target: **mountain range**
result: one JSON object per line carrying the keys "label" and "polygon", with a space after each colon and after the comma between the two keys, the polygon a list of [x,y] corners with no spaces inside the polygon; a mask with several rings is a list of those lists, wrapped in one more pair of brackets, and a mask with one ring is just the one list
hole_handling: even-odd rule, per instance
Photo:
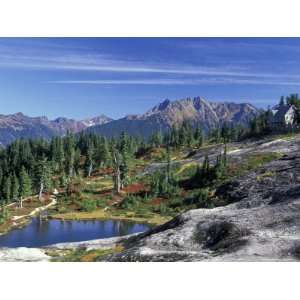
{"label": "mountain range", "polygon": [[124,131],[132,135],[148,137],[153,133],[159,130],[166,131],[173,126],[180,125],[184,120],[188,120],[194,125],[201,125],[205,131],[224,123],[241,124],[246,124],[261,111],[249,103],[210,102],[198,97],[174,101],[166,100],[154,107],[146,113],[139,115],[129,115],[116,121],[104,115],[93,118],[82,120],[77,120],[60,117],[54,120],[50,120],[46,117],[30,117],[20,113],[9,115],[0,115],[0,144],[6,146],[18,138],[44,138],[48,139],[56,135],[64,135],[69,131],[76,133],[83,131],[92,132],[108,136],[116,136]]}
{"label": "mountain range", "polygon": [[66,134],[68,130],[69,131],[76,133],[80,132],[92,126],[104,124],[108,122],[112,121],[112,119],[108,117],[103,115],[93,118],[77,121],[77,120],[60,117],[54,120],[50,120],[46,117],[29,117],[20,112],[15,114],[9,115],[0,115],[0,145],[6,146],[18,138],[44,138],[48,139],[54,136],[59,135],[61,136]]}
{"label": "mountain range", "polygon": [[191,124],[201,126],[206,131],[217,126],[225,123],[240,124],[248,124],[250,120],[260,113],[260,110],[248,103],[241,103],[241,104],[225,102],[209,102],[199,97],[178,100],[173,102],[167,99],[144,114],[140,115],[130,115],[123,118],[88,128],[87,131],[93,132],[108,136],[118,136],[123,130],[132,135],[137,135],[145,137],[149,137],[153,133],[161,130],[162,132],[167,130],[174,126],[180,125],[184,120],[188,120]]}

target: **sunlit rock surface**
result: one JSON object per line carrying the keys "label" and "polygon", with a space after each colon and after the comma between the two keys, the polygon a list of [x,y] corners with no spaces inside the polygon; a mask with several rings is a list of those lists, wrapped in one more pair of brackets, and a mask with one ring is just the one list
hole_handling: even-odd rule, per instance
{"label": "sunlit rock surface", "polygon": [[1,249],[0,250],[0,262],[20,262],[18,261],[27,262],[47,261],[51,258],[45,254],[43,250],[34,248],[3,248]]}

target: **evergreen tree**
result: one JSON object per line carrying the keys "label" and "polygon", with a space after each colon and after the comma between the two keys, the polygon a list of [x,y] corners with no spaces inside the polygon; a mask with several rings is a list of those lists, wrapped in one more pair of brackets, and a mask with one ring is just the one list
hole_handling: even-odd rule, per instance
{"label": "evergreen tree", "polygon": [[208,155],[206,153],[202,167],[202,172],[201,176],[202,180],[202,184],[207,184],[207,183],[210,179],[210,164]]}
{"label": "evergreen tree", "polygon": [[14,201],[18,201],[19,197],[19,189],[20,187],[18,178],[14,172],[12,176],[11,187],[11,199]]}
{"label": "evergreen tree", "polygon": [[66,167],[66,173],[67,173],[69,177],[73,177],[74,173],[74,169],[75,153],[75,138],[73,134],[69,132],[68,133],[65,140],[65,151],[66,155],[65,159]]}
{"label": "evergreen tree", "polygon": [[128,157],[124,154],[122,154],[121,157],[120,172],[121,188],[122,188],[127,184],[128,180],[129,170],[128,161]]}
{"label": "evergreen tree", "polygon": [[54,170],[59,173],[61,173],[64,168],[65,157],[63,141],[61,137],[56,137],[52,139],[50,149],[51,147],[51,157],[53,162]]}
{"label": "evergreen tree", "polygon": [[10,174],[3,179],[2,192],[3,197],[7,204],[8,203],[11,201],[11,185],[12,187],[11,180],[11,176]]}
{"label": "evergreen tree", "polygon": [[221,131],[219,127],[217,127],[211,130],[211,136],[214,142],[216,143],[220,143],[221,139]]}
{"label": "evergreen tree", "polygon": [[120,176],[121,186],[121,190],[126,184],[128,179],[129,167],[129,165],[128,167],[130,157],[131,157],[129,149],[129,139],[127,134],[123,132],[120,138],[120,147],[119,145],[120,151],[119,162]]}
{"label": "evergreen tree", "polygon": [[197,127],[194,134],[194,138],[195,142],[198,147],[202,147],[203,145],[204,140],[203,133],[202,129],[199,127]]}
{"label": "evergreen tree", "polygon": [[287,105],[293,105],[298,108],[300,107],[300,99],[298,95],[299,94],[290,94],[290,95],[286,97],[286,101]]}
{"label": "evergreen tree", "polygon": [[159,148],[163,143],[163,136],[161,132],[162,131],[159,131],[155,133],[150,137],[150,143],[152,147],[157,147]]}
{"label": "evergreen tree", "polygon": [[20,195],[20,206],[22,209],[23,205],[23,201],[25,197],[26,198],[32,195],[32,181],[25,168],[23,166],[20,173],[20,191],[19,189]]}
{"label": "evergreen tree", "polygon": [[100,167],[105,166],[109,166],[111,162],[111,156],[110,154],[108,142],[106,138],[105,137],[101,137],[100,142],[97,148],[95,156],[95,159],[97,163]]}
{"label": "evergreen tree", "polygon": [[229,142],[230,138],[230,130],[229,126],[225,123],[222,127],[221,130],[221,134],[220,132],[221,138],[222,138],[224,143],[225,143]]}
{"label": "evergreen tree", "polygon": [[60,187],[64,188],[65,187],[68,185],[68,179],[65,173],[66,172],[63,172],[60,177],[59,179],[59,183]]}
{"label": "evergreen tree", "polygon": [[[80,171],[81,163],[81,153],[79,148],[78,147],[75,151],[74,160],[74,172],[77,174],[75,175],[79,175]],[[63,172],[60,172],[60,174],[64,174],[65,177],[65,174],[66,176],[65,171],[61,171]]]}
{"label": "evergreen tree", "polygon": [[121,164],[121,158],[119,153],[113,145],[112,144],[111,152],[112,160],[114,171],[113,179],[114,183],[114,191],[118,194],[120,193],[121,189],[121,172],[120,168]]}
{"label": "evergreen tree", "polygon": [[0,199],[3,197],[2,190],[3,174],[3,170],[1,164],[0,165]]}
{"label": "evergreen tree", "polygon": [[93,170],[94,164],[94,154],[95,156],[94,150],[94,146],[92,142],[91,141],[88,145],[86,160],[85,165],[86,170],[86,174],[89,178],[91,175]]}
{"label": "evergreen tree", "polygon": [[35,188],[38,192],[39,196],[39,200],[42,201],[42,196],[44,191],[50,191],[52,188],[52,174],[51,165],[47,160],[45,157],[44,159],[36,163],[34,175],[35,179],[34,181],[35,183]]}
{"label": "evergreen tree", "polygon": [[8,220],[9,216],[9,212],[6,206],[5,207],[4,203],[0,209],[0,225],[4,223]]}

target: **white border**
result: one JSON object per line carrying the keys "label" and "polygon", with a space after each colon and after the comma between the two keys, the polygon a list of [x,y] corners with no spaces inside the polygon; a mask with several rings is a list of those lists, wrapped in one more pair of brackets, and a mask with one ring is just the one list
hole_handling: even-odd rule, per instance
{"label": "white border", "polygon": [[298,264],[286,263],[119,263],[19,263],[2,263],[1,268],[1,299],[8,299],[113,299],[149,300],[158,299],[224,299],[237,300],[270,299],[274,300],[281,299],[294,299],[299,293],[299,287]]}
{"label": "white border", "polygon": [[[134,263],[54,264],[50,263],[0,263],[1,299],[122,299],[189,299],[244,299],[292,299],[299,294],[299,277],[298,264],[288,263],[151,263],[144,264]],[[93,0],[78,1],[74,0],[11,0],[0,2],[0,36],[136,36],[290,36],[300,36],[298,1],[225,0],[194,1],[160,0],[143,1],[139,0],[111,0],[107,1]]]}
{"label": "white border", "polygon": [[153,0],[149,1],[143,0],[80,0],[28,0],[24,1],[16,0],[1,0],[0,5],[0,36],[117,36],[231,36],[300,36],[298,1],[290,0],[281,1],[275,0],[271,1],[251,0],[253,1],[229,0],[224,1],[218,0],[187,0],[183,1],[175,0]]}

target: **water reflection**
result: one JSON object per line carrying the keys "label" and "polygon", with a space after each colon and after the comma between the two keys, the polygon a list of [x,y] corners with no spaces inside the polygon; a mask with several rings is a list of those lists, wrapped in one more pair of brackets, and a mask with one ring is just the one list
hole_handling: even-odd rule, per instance
{"label": "water reflection", "polygon": [[24,228],[14,230],[5,235],[0,236],[0,247],[39,247],[56,243],[82,241],[87,240],[120,236],[139,232],[143,232],[149,229],[148,225],[124,221],[112,221],[114,220],[100,221],[96,220],[90,221],[71,221],[51,220],[47,221],[39,218],[34,218],[30,224]]}

